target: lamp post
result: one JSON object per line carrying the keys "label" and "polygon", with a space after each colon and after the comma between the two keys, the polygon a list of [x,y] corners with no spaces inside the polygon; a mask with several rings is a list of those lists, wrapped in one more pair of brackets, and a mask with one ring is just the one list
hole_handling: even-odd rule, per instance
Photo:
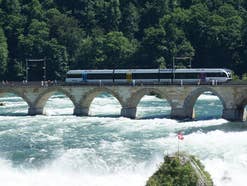
{"label": "lamp post", "polygon": [[173,65],[175,66],[175,60],[187,60],[188,58],[189,62],[189,65],[185,65],[188,66],[190,69],[192,66],[191,61],[191,57],[186,57],[188,56],[184,57],[173,57],[173,62],[174,64]]}
{"label": "lamp post", "polygon": [[175,76],[175,68],[174,70],[175,66],[175,57],[173,55],[172,66],[172,84],[173,84]]}
{"label": "lamp post", "polygon": [[175,60],[184,60],[189,59],[189,68],[193,67],[192,66],[191,61],[191,57],[186,57],[188,56],[184,57],[174,57],[173,55],[172,62],[172,84],[173,84],[175,77],[175,68],[176,68],[175,64]]}
{"label": "lamp post", "polygon": [[43,63],[43,68],[42,66],[43,70],[43,80],[46,81],[46,60],[44,58]]}
{"label": "lamp post", "polygon": [[29,69],[28,64],[28,60],[26,58],[26,81],[28,81],[28,71]]}

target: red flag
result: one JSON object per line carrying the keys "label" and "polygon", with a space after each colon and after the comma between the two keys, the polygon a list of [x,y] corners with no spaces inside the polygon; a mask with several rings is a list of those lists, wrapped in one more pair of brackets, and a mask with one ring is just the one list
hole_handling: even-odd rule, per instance
{"label": "red flag", "polygon": [[178,134],[178,138],[179,140],[183,140],[184,138],[183,134],[180,132]]}

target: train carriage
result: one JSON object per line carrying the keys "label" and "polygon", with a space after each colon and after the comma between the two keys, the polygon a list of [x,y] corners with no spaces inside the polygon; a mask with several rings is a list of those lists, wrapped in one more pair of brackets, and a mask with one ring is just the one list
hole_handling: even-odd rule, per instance
{"label": "train carriage", "polygon": [[196,83],[201,82],[208,83],[213,81],[223,83],[221,82],[226,82],[232,79],[232,71],[228,69],[212,69],[209,68],[205,69],[116,69],[94,70],[71,70],[67,72],[67,76],[65,81],[68,83],[114,83],[118,84],[127,83],[170,83],[181,83],[179,82],[188,83]]}

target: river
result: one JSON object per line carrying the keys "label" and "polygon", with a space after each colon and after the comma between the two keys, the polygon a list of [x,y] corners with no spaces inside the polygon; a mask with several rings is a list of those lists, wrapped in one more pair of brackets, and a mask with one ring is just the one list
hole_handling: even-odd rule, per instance
{"label": "river", "polygon": [[91,117],[79,117],[73,116],[73,106],[70,100],[62,95],[56,94],[49,99],[46,105],[47,116],[27,116],[27,105],[18,97],[9,94],[0,99],[5,105],[0,107],[0,178],[1,186],[127,186],[144,186],[146,181],[156,170],[166,154],[176,152],[178,148],[177,132],[182,131],[185,139],[179,143],[180,151],[185,151],[198,157],[212,177],[216,186],[246,186],[245,180],[247,173],[247,122],[232,123],[220,118],[222,111],[222,105],[218,98],[212,95],[204,95],[200,96],[195,106],[197,120],[180,122],[163,116],[169,116],[170,110],[168,103],[153,96],[145,96],[139,105],[137,115],[139,119],[135,120],[119,117],[120,106],[116,99],[104,94],[94,99],[90,109]]}

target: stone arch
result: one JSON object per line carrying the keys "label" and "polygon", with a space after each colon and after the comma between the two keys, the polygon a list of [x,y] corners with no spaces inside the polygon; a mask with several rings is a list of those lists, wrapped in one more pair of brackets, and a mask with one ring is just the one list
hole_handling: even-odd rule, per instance
{"label": "stone arch", "polygon": [[[171,102],[169,98],[166,94],[166,92],[163,92],[158,89],[152,88],[145,88],[140,90],[134,94],[130,102],[134,108],[135,106],[136,108],[135,118],[140,118],[144,119],[151,118],[161,118],[170,116],[172,107]],[[147,104],[149,101],[143,99],[146,95],[156,96],[158,99],[153,98],[152,99],[151,103],[155,103],[156,106],[152,106],[154,105]],[[167,112],[166,108],[169,107],[168,111]],[[159,99],[164,99],[162,100],[164,101],[159,100]],[[145,106],[145,101],[147,101]]]}
{"label": "stone arch", "polygon": [[242,121],[246,121],[247,119],[247,113],[245,109],[247,105],[247,96],[243,94],[242,94],[236,103],[236,110],[238,114],[238,119],[236,120]]}
{"label": "stone arch", "polygon": [[156,95],[160,98],[165,98],[169,103],[171,106],[171,99],[164,93],[158,89],[154,88],[141,88],[136,92],[132,94],[130,98],[126,100],[123,106],[121,111],[121,115],[124,117],[133,118],[133,119],[137,117],[136,116],[137,106],[140,101],[144,95]]}
{"label": "stone arch", "polygon": [[148,95],[155,95],[160,98],[165,99],[169,102],[170,106],[172,105],[171,99],[163,92],[158,89],[152,88],[144,88],[140,90],[133,94],[128,102],[128,106],[131,107],[137,107],[138,104],[143,97],[143,96]]}
{"label": "stone arch", "polygon": [[0,89],[0,95],[7,93],[12,93],[16,95],[17,95],[17,96],[22,98],[24,102],[26,102],[28,106],[32,105],[32,103],[23,92],[20,92],[17,90],[9,88],[5,89]]}
{"label": "stone arch", "polygon": [[214,89],[212,87],[206,86],[204,87],[200,87],[196,89],[189,93],[189,94],[185,99],[183,107],[185,112],[185,115],[189,117],[189,118],[193,118],[194,117],[194,113],[193,108],[196,102],[196,101],[200,95],[207,91],[211,92],[220,99],[221,102],[223,106],[223,111],[226,107],[226,102],[222,96]]}
{"label": "stone arch", "polygon": [[106,93],[110,94],[117,99],[121,106],[123,106],[123,101],[118,94],[114,91],[105,87],[98,87],[100,88],[96,88],[91,90],[82,97],[80,101],[80,107],[83,108],[89,108],[94,98],[101,93]]}
{"label": "stone arch", "polygon": [[43,109],[48,99],[56,92],[58,92],[62,93],[68,97],[72,102],[75,107],[76,103],[74,96],[73,96],[66,90],[62,88],[58,87],[52,87],[45,90],[45,91],[40,94],[34,103],[34,107],[36,108],[40,108]]}

